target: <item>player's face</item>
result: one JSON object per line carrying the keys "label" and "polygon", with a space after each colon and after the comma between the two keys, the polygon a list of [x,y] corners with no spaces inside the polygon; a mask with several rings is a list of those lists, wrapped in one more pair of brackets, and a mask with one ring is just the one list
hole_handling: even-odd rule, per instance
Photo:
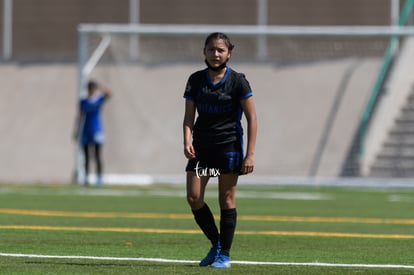
{"label": "player's face", "polygon": [[93,96],[98,90],[98,88],[96,87],[94,88],[93,88],[89,90],[88,91],[88,96]]}
{"label": "player's face", "polygon": [[230,57],[231,53],[226,45],[222,39],[212,39],[206,46],[204,50],[204,54],[208,63],[213,67],[217,67],[226,62],[227,62]]}

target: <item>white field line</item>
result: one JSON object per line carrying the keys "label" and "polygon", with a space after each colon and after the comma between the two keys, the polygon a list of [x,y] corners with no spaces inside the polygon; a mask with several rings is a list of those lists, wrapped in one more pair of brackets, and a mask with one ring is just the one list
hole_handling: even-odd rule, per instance
{"label": "white field line", "polygon": [[[161,258],[141,258],[119,257],[107,257],[89,256],[85,256],[43,255],[31,254],[9,253],[0,253],[0,257],[9,257],[32,258],[61,259],[79,259],[96,260],[119,261],[138,261],[149,262],[172,263],[188,263],[195,264],[200,261],[188,260],[165,259]],[[324,263],[314,262],[306,263],[284,262],[268,262],[246,261],[231,261],[232,264],[251,265],[273,265],[288,266],[286,265],[295,266],[309,266],[332,267],[348,267],[371,268],[398,269],[414,269],[414,265],[407,265],[385,264],[351,264],[329,263]]]}

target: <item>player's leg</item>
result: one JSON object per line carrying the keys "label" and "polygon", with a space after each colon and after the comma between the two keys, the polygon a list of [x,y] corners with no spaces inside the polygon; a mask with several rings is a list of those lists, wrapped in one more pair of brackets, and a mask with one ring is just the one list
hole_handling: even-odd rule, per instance
{"label": "player's leg", "polygon": [[205,189],[207,185],[209,178],[210,177],[198,177],[195,172],[189,170],[186,174],[187,178],[186,181],[187,201],[193,211],[195,211],[202,208],[203,207],[205,203],[204,199]]}
{"label": "player's leg", "polygon": [[190,206],[196,222],[202,231],[205,235],[211,242],[212,246],[206,257],[200,261],[200,266],[207,266],[213,263],[218,254],[220,250],[219,238],[219,234],[218,229],[215,223],[214,217],[209,207],[204,200],[205,189],[208,183],[209,177],[198,177],[195,172],[189,171],[187,174],[187,200]]}
{"label": "player's leg", "polygon": [[220,236],[221,250],[220,254],[212,265],[212,267],[221,268],[226,268],[230,267],[230,251],[236,227],[237,219],[236,203],[235,202],[236,189],[238,178],[238,174],[232,173],[224,174],[219,176],[219,202],[221,211],[220,224]]}
{"label": "player's leg", "polygon": [[84,144],[83,146],[84,160],[84,167],[85,173],[84,184],[87,185],[89,184],[88,180],[89,170],[89,148],[88,144]]}
{"label": "player's leg", "polygon": [[97,178],[97,184],[99,187],[102,183],[102,175],[103,170],[102,155],[101,156],[102,148],[102,144],[96,143],[95,145],[94,143],[95,157],[96,164]]}

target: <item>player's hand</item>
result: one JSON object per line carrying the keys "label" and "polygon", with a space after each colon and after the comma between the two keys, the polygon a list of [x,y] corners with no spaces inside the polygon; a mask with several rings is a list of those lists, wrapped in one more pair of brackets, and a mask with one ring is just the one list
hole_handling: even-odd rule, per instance
{"label": "player's hand", "polygon": [[184,149],[184,154],[187,159],[191,159],[195,158],[195,152],[194,148],[192,144],[185,146]]}
{"label": "player's hand", "polygon": [[253,157],[248,156],[243,160],[241,168],[241,174],[248,174],[253,172],[254,168],[254,162]]}

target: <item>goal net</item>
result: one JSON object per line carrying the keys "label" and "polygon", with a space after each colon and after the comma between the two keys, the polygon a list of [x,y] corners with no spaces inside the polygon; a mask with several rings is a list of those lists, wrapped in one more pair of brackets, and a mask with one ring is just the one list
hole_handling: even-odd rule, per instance
{"label": "goal net", "polygon": [[[236,71],[244,73],[251,84],[256,104],[259,126],[255,157],[255,177],[241,177],[243,181],[283,178],[305,179],[353,177],[375,177],[375,166],[388,137],[387,133],[410,90],[408,86],[401,87],[400,106],[394,106],[387,118],[389,125],[383,129],[377,129],[367,148],[366,137],[372,135],[369,130],[375,122],[373,116],[386,83],[395,74],[401,76],[398,60],[413,31],[410,27],[399,28],[385,27],[305,27],[265,28],[221,26],[205,26],[105,25],[81,25],[79,29],[79,84],[80,96],[84,93],[87,80],[92,79],[111,88],[113,95],[103,108],[103,120],[106,138],[104,149],[104,181],[124,183],[183,182],[186,161],[183,154],[182,123],[184,108],[183,92],[188,76],[193,72],[204,68],[203,45],[205,36],[212,31],[222,31],[228,34],[235,45],[229,65]],[[82,175],[82,156],[78,154],[78,173]]]}

